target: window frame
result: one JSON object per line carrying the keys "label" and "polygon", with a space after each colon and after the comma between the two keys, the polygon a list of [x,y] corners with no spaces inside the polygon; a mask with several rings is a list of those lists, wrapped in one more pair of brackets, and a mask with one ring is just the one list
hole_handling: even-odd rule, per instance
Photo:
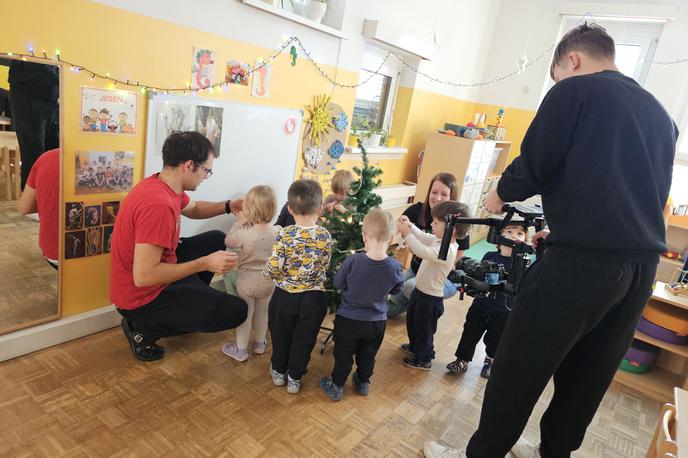
{"label": "window frame", "polygon": [[[638,60],[644,61],[640,67],[636,66],[636,71],[632,77],[644,88],[659,40],[663,32],[665,21],[643,20],[627,17],[609,17],[597,19],[591,17],[590,20],[606,28],[614,40],[616,45],[642,45],[642,50]],[[563,15],[557,37],[557,44],[566,32],[582,21],[579,16]],[[549,74],[553,57],[553,52],[549,63],[540,99],[540,103],[554,84]],[[618,40],[613,35],[618,35],[620,27],[624,27]],[[659,30],[650,30],[655,27]]]}
{"label": "window frame", "polygon": [[[367,42],[363,54],[359,74],[365,73],[365,78],[369,77],[371,74],[376,73],[390,78],[390,82],[386,96],[385,110],[383,115],[381,128],[388,134],[392,125],[394,109],[395,107],[401,73],[400,65],[397,60],[391,57],[377,70],[379,64],[389,52],[384,48]],[[371,65],[372,68],[367,68],[366,62],[374,62],[377,61],[376,65]],[[359,130],[359,132],[367,133],[369,131],[363,130]],[[356,95],[354,101],[354,109],[356,105]],[[369,59],[365,58],[368,56],[372,57]]]}

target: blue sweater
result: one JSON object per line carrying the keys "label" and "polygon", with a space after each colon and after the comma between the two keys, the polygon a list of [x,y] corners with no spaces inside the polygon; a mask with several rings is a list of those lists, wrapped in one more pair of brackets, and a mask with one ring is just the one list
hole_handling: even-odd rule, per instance
{"label": "blue sweater", "polygon": [[387,319],[387,295],[398,293],[403,283],[402,268],[399,262],[391,257],[379,261],[370,259],[365,253],[357,253],[347,257],[341,265],[334,278],[334,286],[341,291],[341,303],[336,313],[350,319],[362,321],[382,321]]}

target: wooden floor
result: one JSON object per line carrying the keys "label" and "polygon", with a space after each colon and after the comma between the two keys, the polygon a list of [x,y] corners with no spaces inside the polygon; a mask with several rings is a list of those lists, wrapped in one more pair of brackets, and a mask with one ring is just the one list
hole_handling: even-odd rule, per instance
{"label": "wooden floor", "polygon": [[[477,425],[485,382],[479,375],[480,365],[475,363],[463,377],[447,375],[444,365],[451,360],[469,301],[449,300],[437,334],[438,358],[430,372],[407,369],[401,363],[402,353],[396,348],[406,340],[404,320],[391,320],[380,352],[369,397],[356,396],[347,385],[343,402],[335,403],[326,398],[318,387],[319,377],[331,371],[331,347],[323,357],[315,350],[300,395],[289,395],[284,387],[274,387],[268,374],[269,352],[241,364],[222,355],[219,347],[234,332],[176,337],[160,341],[167,348],[167,356],[159,362],[143,363],[133,359],[120,329],[113,329],[0,364],[0,456],[235,456],[240,457],[273,456],[420,456],[423,441],[439,438],[463,446]],[[589,430],[582,449],[573,455],[621,458],[643,457],[656,421],[659,405],[633,392],[611,388]],[[537,442],[539,417],[551,396],[551,385],[539,402],[524,435]],[[482,362],[484,348],[480,347],[477,356]]]}
{"label": "wooden floor", "polygon": [[0,332],[26,322],[44,319],[57,313],[58,306],[57,297],[58,272],[50,267],[45,260],[38,245],[38,222],[16,211],[17,201],[0,201]]}

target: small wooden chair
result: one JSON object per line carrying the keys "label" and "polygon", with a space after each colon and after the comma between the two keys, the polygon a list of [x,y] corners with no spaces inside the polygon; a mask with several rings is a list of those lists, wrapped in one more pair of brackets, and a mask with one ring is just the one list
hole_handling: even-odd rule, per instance
{"label": "small wooden chair", "polygon": [[20,179],[20,157],[19,148],[15,147],[11,149],[6,146],[0,147],[0,171],[1,169],[5,185],[5,200],[18,200],[21,193],[20,188],[21,177]]}
{"label": "small wooden chair", "polygon": [[676,409],[674,405],[667,403],[662,406],[659,416],[657,425],[650,445],[646,454],[646,458],[676,458],[678,454],[678,446],[675,439],[676,421]]}

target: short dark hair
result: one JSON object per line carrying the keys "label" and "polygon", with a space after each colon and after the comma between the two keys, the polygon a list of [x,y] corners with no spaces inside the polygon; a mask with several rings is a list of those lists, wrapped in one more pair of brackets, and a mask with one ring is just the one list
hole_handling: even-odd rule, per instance
{"label": "short dark hair", "polygon": [[202,165],[207,159],[211,153],[216,158],[218,155],[210,141],[205,136],[198,132],[194,131],[173,131],[166,139],[162,148],[163,166],[175,167],[189,160]]}
{"label": "short dark hair", "polygon": [[[444,221],[447,215],[456,214],[466,217],[470,217],[470,211],[467,205],[456,201],[445,201],[436,205],[432,210],[432,218]],[[456,224],[454,232],[457,239],[462,239],[467,236],[471,225],[461,224]]]}
{"label": "short dark hair", "polygon": [[579,51],[584,52],[592,57],[600,59],[609,59],[614,60],[615,56],[615,44],[613,38],[609,35],[604,27],[594,23],[590,24],[586,22],[575,27],[567,32],[556,46],[550,70],[550,76],[553,76],[553,69],[561,60],[564,56],[573,51]]}
{"label": "short dark hair", "polygon": [[311,215],[316,214],[323,201],[323,192],[321,186],[317,181],[311,180],[297,180],[292,183],[288,190],[288,205],[295,214],[300,215]]}

